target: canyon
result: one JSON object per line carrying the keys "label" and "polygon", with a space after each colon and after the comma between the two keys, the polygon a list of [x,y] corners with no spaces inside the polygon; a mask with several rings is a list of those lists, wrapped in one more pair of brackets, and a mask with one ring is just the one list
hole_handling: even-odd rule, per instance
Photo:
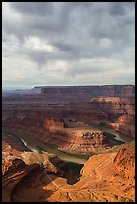
{"label": "canyon", "polygon": [[[3,201],[30,202],[40,201],[41,202],[60,202],[64,201],[68,202],[89,201],[87,202],[114,201],[134,201],[134,159],[135,121],[135,85],[105,85],[103,86],[77,86],[51,87],[41,86],[28,90],[18,90],[11,92],[3,93],[2,102],[2,130],[3,152],[2,156],[3,174]],[[30,189],[29,194],[26,190],[27,186]],[[38,194],[34,197],[33,198],[33,194]]]}

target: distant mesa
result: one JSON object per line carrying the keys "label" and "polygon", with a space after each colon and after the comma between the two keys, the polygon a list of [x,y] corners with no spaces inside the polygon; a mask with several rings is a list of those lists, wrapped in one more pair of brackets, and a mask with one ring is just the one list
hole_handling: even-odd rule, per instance
{"label": "distant mesa", "polygon": [[135,86],[133,85],[105,85],[101,86],[64,86],[60,87],[52,86],[48,87],[42,86],[38,87],[41,89],[41,95],[47,95],[50,97],[58,97],[75,98],[83,100],[88,100],[92,97],[104,96],[115,97],[134,97],[135,91]]}
{"label": "distant mesa", "polygon": [[88,85],[84,86],[36,86],[33,88],[29,89],[25,89],[7,90],[3,90],[3,96],[13,95],[37,95],[48,96],[48,98],[62,99],[71,100],[75,99],[83,101],[89,101],[91,98],[100,96],[118,97],[134,97],[135,93],[135,85],[103,85],[99,86],[93,85]]}

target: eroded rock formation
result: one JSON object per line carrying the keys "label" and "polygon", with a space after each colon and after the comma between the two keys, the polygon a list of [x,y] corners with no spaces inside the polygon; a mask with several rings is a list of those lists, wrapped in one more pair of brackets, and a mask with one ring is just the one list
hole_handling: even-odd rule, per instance
{"label": "eroded rock formation", "polygon": [[102,154],[91,156],[84,166],[81,170],[81,176],[79,179],[79,181],[72,185],[68,185],[66,179],[60,177],[56,174],[51,174],[47,173],[44,168],[37,164],[26,165],[22,160],[18,159],[13,160],[10,164],[8,169],[4,173],[2,183],[2,188],[3,202],[47,202],[45,201],[52,202],[87,202],[117,202],[134,202],[135,200],[135,149],[134,142],[130,144],[121,146],[121,148],[116,152]]}
{"label": "eroded rock formation", "polygon": [[[107,202],[116,202],[116,201],[120,202],[124,201],[125,202],[133,202],[135,198],[135,159],[134,157],[135,153],[134,144],[126,146],[120,150],[116,153],[112,153],[96,155],[91,157],[84,166],[81,171],[82,176],[80,177],[80,181],[73,185],[64,188],[59,190],[49,197],[47,201],[54,202],[52,201],[79,202]],[[131,171],[129,172],[130,167],[131,167]]]}
{"label": "eroded rock formation", "polygon": [[103,133],[103,132],[97,129],[87,127],[86,129],[83,125],[83,127],[67,127],[66,123],[61,119],[54,116],[48,116],[38,112],[33,112],[27,113],[24,111],[17,111],[11,115],[10,117],[8,116],[4,118],[3,123],[3,127],[5,127],[13,130],[22,134],[33,135],[33,137],[40,140],[44,143],[44,142],[51,145],[54,145],[60,149],[67,152],[74,153],[78,153],[82,154],[99,151],[104,149],[108,146],[106,142],[107,142],[107,139]]}
{"label": "eroded rock formation", "polygon": [[[114,121],[111,126],[118,130],[122,133],[130,137],[134,137],[134,127],[124,126],[119,123],[120,117],[122,117],[125,112],[134,113],[134,100],[124,99],[119,98],[115,97],[100,97],[92,99],[91,103],[85,104],[85,103],[78,107],[70,105],[70,110],[75,107],[76,109],[68,114],[64,115],[59,109],[59,113],[55,111],[54,115],[49,115],[45,113],[38,111],[30,111],[22,110],[11,111],[11,115],[7,114],[7,118],[4,110],[3,127],[9,128],[24,134],[33,135],[33,137],[40,140],[44,143],[50,144],[55,146],[62,150],[67,152],[78,153],[82,154],[101,151],[104,149],[110,147],[107,143],[107,137],[101,132],[97,129],[92,128],[86,124],[91,122],[98,123],[101,121],[107,122],[108,124]],[[85,122],[79,122],[83,120]],[[63,109],[67,107],[62,107]],[[89,114],[89,110],[91,111]],[[131,122],[131,116],[130,119]]]}

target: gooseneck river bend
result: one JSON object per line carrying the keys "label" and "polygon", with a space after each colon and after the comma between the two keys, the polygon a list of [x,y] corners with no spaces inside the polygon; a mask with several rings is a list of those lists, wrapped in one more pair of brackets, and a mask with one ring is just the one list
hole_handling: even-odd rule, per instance
{"label": "gooseneck river bend", "polygon": [[[60,158],[63,160],[80,164],[84,164],[87,160],[89,157],[85,155],[72,154],[62,151],[59,149],[50,145],[44,143],[38,139],[32,137],[32,136],[25,134],[15,133],[11,131],[8,131],[8,136],[15,137],[22,141],[25,146],[29,149],[34,152],[47,152],[51,154],[55,154]],[[114,135],[115,135],[115,139],[124,142],[130,142],[131,140],[130,138],[125,136],[114,130],[107,128],[102,127],[104,128],[100,128],[105,131]]]}

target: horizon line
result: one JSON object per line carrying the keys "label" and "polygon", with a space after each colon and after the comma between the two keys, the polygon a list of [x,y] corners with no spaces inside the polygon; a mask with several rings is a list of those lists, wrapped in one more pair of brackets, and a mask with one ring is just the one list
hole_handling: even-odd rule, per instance
{"label": "horizon line", "polygon": [[16,89],[29,89],[41,87],[78,87],[93,86],[135,86],[135,84],[131,84],[132,83],[128,84],[92,84],[78,85],[40,85],[26,86],[2,86],[2,90],[7,89],[11,89],[9,90]]}

